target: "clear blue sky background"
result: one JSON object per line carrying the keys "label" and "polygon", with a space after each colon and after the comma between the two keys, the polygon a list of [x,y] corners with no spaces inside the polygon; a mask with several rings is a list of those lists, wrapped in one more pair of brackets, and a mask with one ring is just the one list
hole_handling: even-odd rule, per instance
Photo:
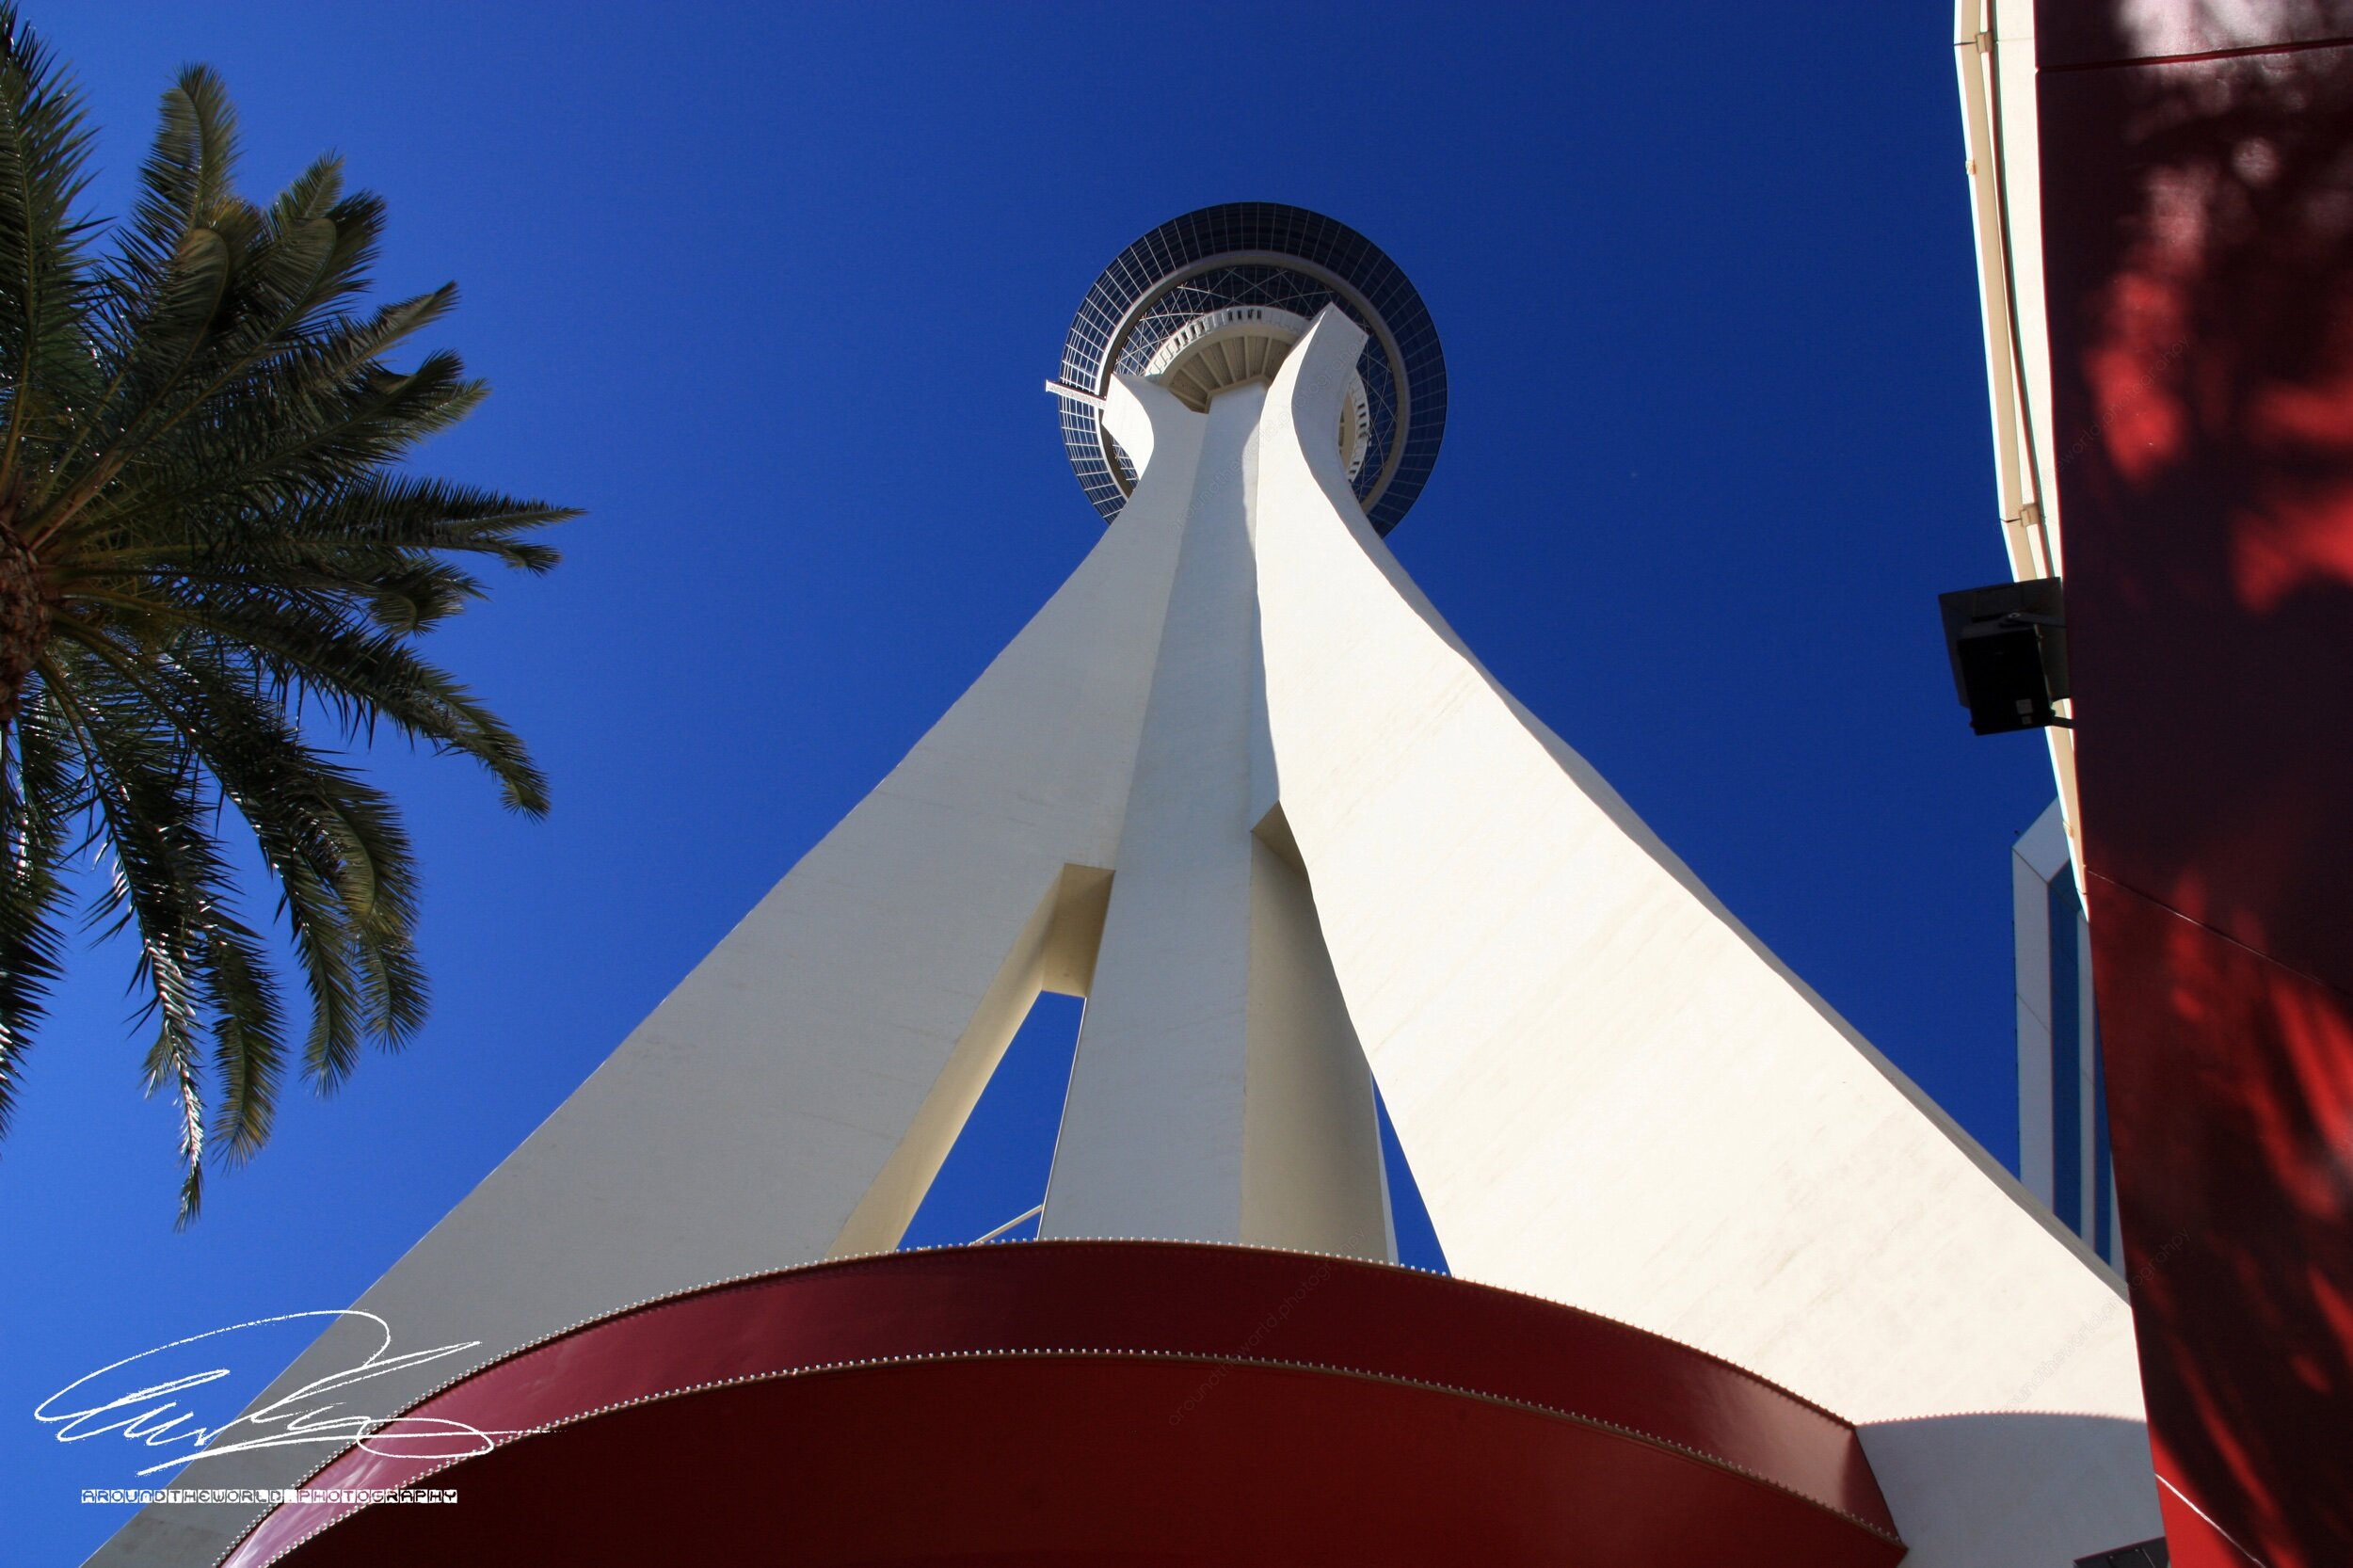
{"label": "clear blue sky background", "polygon": [[[215,1184],[200,1224],[175,1235],[169,1108],[139,1099],[121,952],[87,954],[29,1065],[22,1120],[0,1158],[0,1559],[73,1562],[119,1522],[77,1490],[128,1481],[130,1454],[103,1443],[58,1447],[29,1411],[61,1383],[133,1351],[239,1320],[347,1303],[512,1148],[923,730],[1076,565],[1101,530],[1066,470],[1042,379],[1096,271],[1138,232],[1198,204],[1256,198],[1316,207],[1373,236],[1419,284],[1445,341],[1454,401],[1435,477],[1393,542],[1407,567],[1500,678],[1599,767],[1743,919],[2003,1160],[2015,1160],[2008,845],[2052,792],[2038,740],[1972,738],[1946,675],[1934,594],[2002,576],[1947,6],[1857,0],[1770,15],[1737,7],[709,6],[72,1],[31,11],[77,69],[104,134],[94,207],[120,212],[161,89],[184,60],[216,64],[245,114],[250,189],[264,196],[326,148],[391,201],[390,291],[461,281],[465,306],[440,332],[498,392],[420,466],[587,507],[552,579],[515,582],[438,638],[438,649],[532,738],[557,788],[552,821],[513,820],[464,766],[381,749],[378,774],[408,797],[427,872],[434,1021],[405,1056],[371,1058],[338,1099],[291,1096],[267,1152]],[[995,1106],[986,1158],[958,1160],[936,1239],[963,1240],[1035,1201],[1058,1087],[1050,1043],[1031,1042],[1018,1094]]]}

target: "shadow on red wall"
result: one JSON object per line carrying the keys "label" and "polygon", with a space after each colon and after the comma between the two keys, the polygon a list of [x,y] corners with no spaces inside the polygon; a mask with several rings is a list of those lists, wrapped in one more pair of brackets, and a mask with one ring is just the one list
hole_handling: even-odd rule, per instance
{"label": "shadow on red wall", "polygon": [[[2262,36],[2197,6],[2120,3],[2046,27],[2039,83],[2045,238],[2055,386],[2055,488],[2063,529],[2094,959],[2121,1206],[2153,1428],[2177,1563],[2236,1561],[2207,1526],[2270,1568],[2353,1561],[2353,45],[2329,42],[2330,7],[2275,5]],[[2199,43],[2227,45],[2168,60],[2148,56]]]}

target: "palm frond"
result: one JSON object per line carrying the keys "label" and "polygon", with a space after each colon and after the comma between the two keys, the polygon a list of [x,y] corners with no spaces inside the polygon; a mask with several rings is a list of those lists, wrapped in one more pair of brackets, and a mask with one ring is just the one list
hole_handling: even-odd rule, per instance
{"label": "palm frond", "polygon": [[138,175],[138,196],[120,237],[113,274],[126,305],[160,290],[185,239],[231,199],[239,149],[236,118],[221,78],[207,67],[188,68],[161,98],[158,129]]}
{"label": "palm frond", "polygon": [[339,159],[317,159],[264,207],[239,195],[237,119],[217,74],[193,67],[166,94],[132,211],[105,255],[85,255],[91,228],[77,216],[90,142],[74,92],[6,0],[0,0],[0,1133],[21,1103],[22,1063],[66,956],[65,927],[78,901],[88,928],[131,941],[139,1016],[154,1028],[144,1077],[173,1100],[183,1168],[182,1223],[196,1215],[210,1167],[248,1158],[265,1142],[290,1070],[288,997],[265,935],[239,914],[235,869],[221,835],[241,824],[261,854],[307,1007],[298,1075],[322,1091],[345,1082],[367,1047],[398,1048],[423,1025],[429,993],[415,944],[421,902],[412,847],[394,801],[354,773],[335,746],[373,738],[377,726],[485,766],[515,809],[545,812],[547,784],[518,735],[415,643],[485,593],[482,562],[539,574],[558,560],[537,533],[576,514],[546,503],[400,472],[420,444],[471,414],[487,392],[449,351],[423,352],[408,370],[387,361],[454,308],[455,286],[370,308],[364,301],[385,226],[381,199],[347,189]]}
{"label": "palm frond", "polygon": [[315,1006],[314,1025],[305,1051],[305,1071],[323,1088],[334,1088],[350,1071],[364,1042],[397,1048],[423,1022],[426,986],[413,953],[417,894],[408,839],[389,798],[303,743],[280,705],[264,699],[246,671],[200,640],[188,639],[166,660],[142,664],[98,632],[69,625],[65,634],[107,663],[157,711],[167,713],[251,831],[281,890],[281,911],[288,919]]}
{"label": "palm frond", "polygon": [[[262,965],[257,938],[234,915],[230,874],[217,844],[205,829],[203,805],[184,749],[147,706],[78,648],[55,645],[41,656],[41,673],[91,785],[107,860],[105,885],[92,905],[91,919],[111,933],[129,933],[137,944],[134,984],[144,993],[138,1014],[157,1028],[144,1068],[149,1091],[169,1086],[177,1107],[184,1174],[182,1223],[193,1217],[200,1198],[206,1134],[202,1069],[208,1009],[234,1014],[249,1004],[237,986]],[[261,1100],[231,1108],[238,1121],[257,1119],[265,1133],[274,1070],[265,1063],[243,1086]],[[274,1055],[270,1042],[248,1038],[233,1016],[215,1036],[221,1044]]]}
{"label": "palm frond", "polygon": [[0,488],[12,482],[25,433],[34,422],[51,416],[88,374],[79,327],[88,291],[80,248],[89,227],[76,216],[93,139],[76,92],[12,5],[0,6],[0,382],[7,389],[5,433],[0,435]]}
{"label": "palm frond", "polygon": [[48,989],[62,973],[66,942],[57,921],[65,903],[62,870],[67,824],[79,815],[82,804],[66,777],[49,705],[36,702],[0,742],[8,743],[0,759],[0,1136],[8,1129],[19,1094],[24,1051],[43,1018]]}
{"label": "palm frond", "polygon": [[217,592],[202,585],[176,584],[168,591],[172,615],[204,641],[295,695],[321,697],[354,736],[377,718],[388,722],[404,737],[475,760],[498,780],[506,805],[528,815],[542,816],[548,808],[547,782],[519,737],[464,686],[414,652],[405,635],[370,625],[310,596],[255,588]]}

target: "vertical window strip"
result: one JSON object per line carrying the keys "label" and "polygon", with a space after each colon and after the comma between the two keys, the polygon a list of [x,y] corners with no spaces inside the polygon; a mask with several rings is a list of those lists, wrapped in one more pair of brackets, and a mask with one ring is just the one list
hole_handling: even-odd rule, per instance
{"label": "vertical window strip", "polygon": [[2105,1090],[2105,1068],[2096,1007],[2089,1021],[2093,1128],[2092,1165],[2093,1188],[2093,1249],[2104,1258],[2117,1262],[2112,1231],[2112,1169]]}
{"label": "vertical window strip", "polygon": [[2080,907],[2071,866],[2061,868],[2049,884],[2048,902],[2051,1000],[2053,1163],[2053,1208],[2061,1220],[2081,1236],[2086,1230],[2083,1208],[2082,1050],[2077,933]]}

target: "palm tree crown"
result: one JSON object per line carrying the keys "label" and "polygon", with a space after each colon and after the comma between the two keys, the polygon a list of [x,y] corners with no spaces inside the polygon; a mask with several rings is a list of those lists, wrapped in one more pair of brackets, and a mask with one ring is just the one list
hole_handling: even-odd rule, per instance
{"label": "palm tree crown", "polygon": [[133,216],[108,235],[78,214],[90,140],[76,92],[8,4],[0,7],[0,1132],[13,1111],[24,1051],[66,954],[66,925],[78,903],[101,930],[133,935],[143,1015],[155,1030],[144,1074],[177,1103],[184,1223],[197,1211],[209,1147],[241,1160],[268,1136],[293,1024],[267,934],[240,916],[224,825],[241,821],[265,864],[309,1004],[298,1070],[322,1090],[341,1082],[364,1044],[400,1045],[424,1019],[427,988],[413,948],[418,884],[395,805],[305,732],[300,714],[330,714],[347,742],[381,724],[488,768],[512,808],[542,814],[546,786],[517,736],[413,645],[484,587],[459,562],[472,555],[540,573],[557,558],[531,534],[569,511],[394,471],[410,447],[470,413],[487,390],[444,351],[396,373],[382,357],[452,308],[455,289],[361,309],[385,212],[376,196],[344,192],[339,160],[319,159],[264,210],[235,194],[235,118],[216,74],[191,68],[166,95]]}

